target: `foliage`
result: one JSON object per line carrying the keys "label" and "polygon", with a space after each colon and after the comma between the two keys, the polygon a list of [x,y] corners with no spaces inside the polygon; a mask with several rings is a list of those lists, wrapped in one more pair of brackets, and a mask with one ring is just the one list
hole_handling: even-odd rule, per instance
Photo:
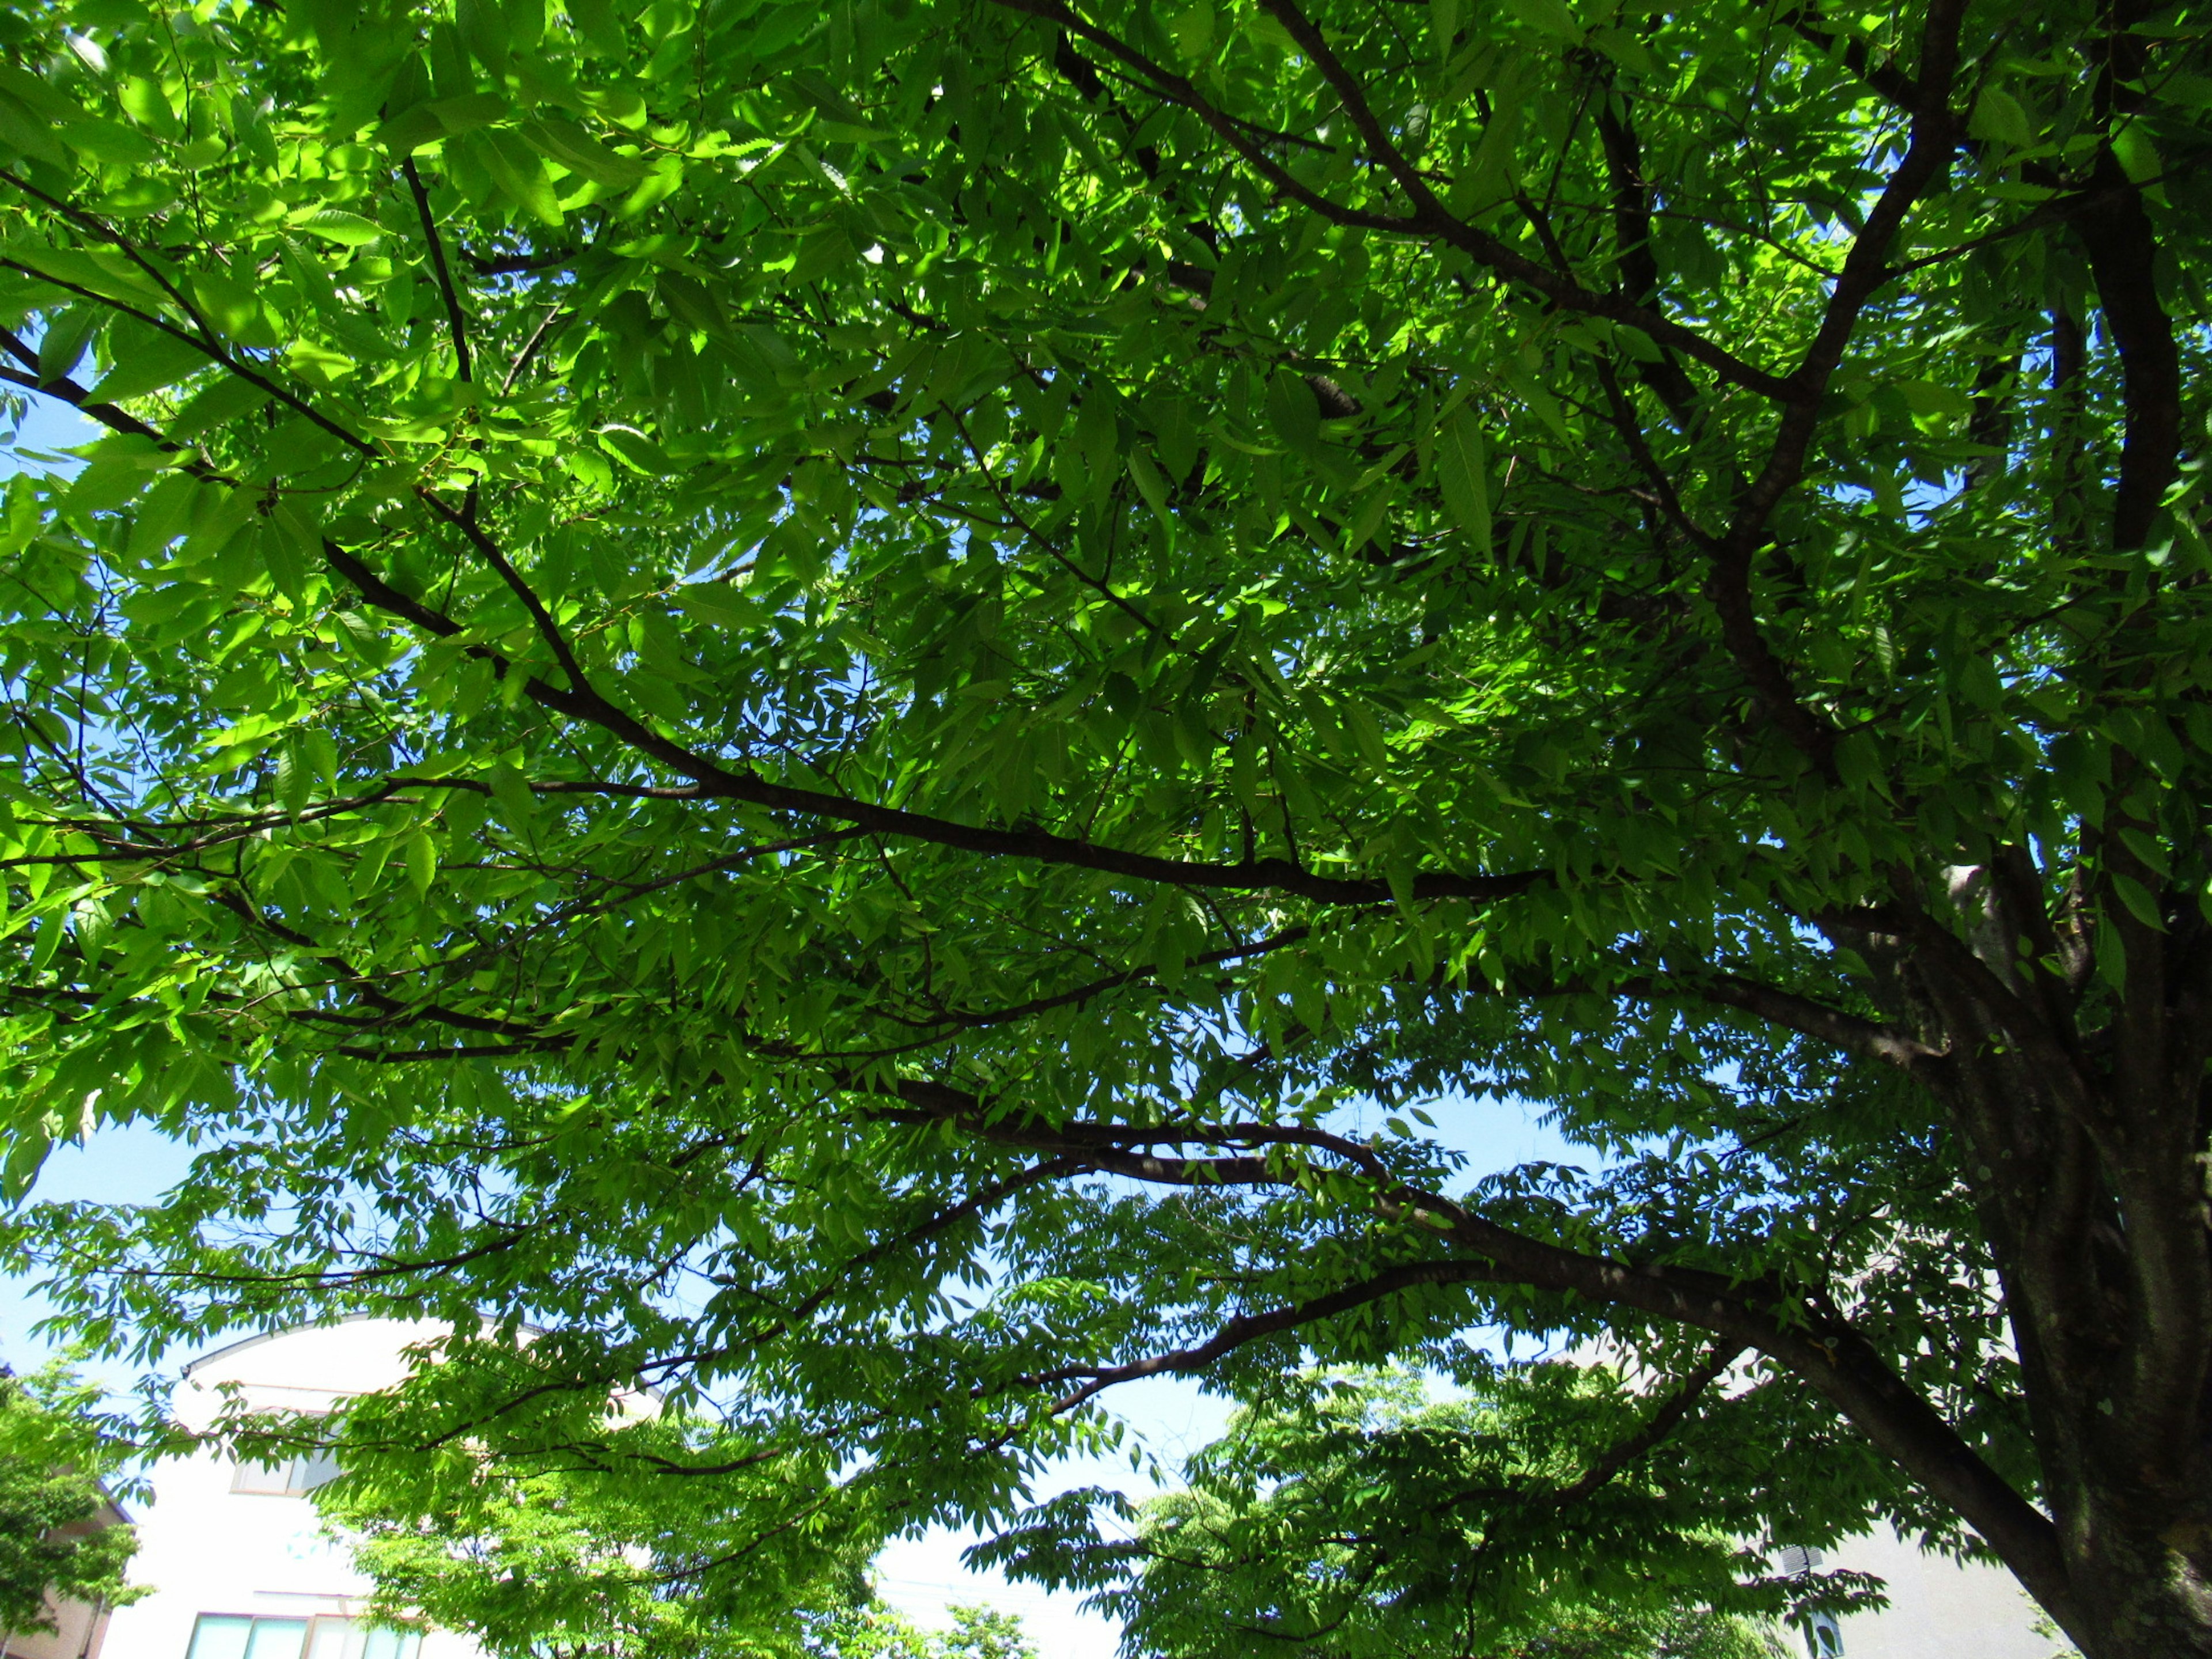
{"label": "foliage", "polygon": [[102,1482],[117,1474],[131,1455],[96,1427],[89,1412],[99,1394],[58,1362],[27,1376],[0,1374],[0,1631],[21,1633],[56,1629],[49,1601],[124,1605],[149,1593],[147,1587],[129,1585],[124,1577],[137,1541],[129,1524],[100,1520],[112,1501]]}
{"label": "foliage", "polygon": [[954,1606],[947,1609],[951,1626],[944,1632],[926,1631],[908,1618],[876,1603],[867,1601],[829,1622],[814,1638],[811,1650],[828,1659],[1037,1659],[1037,1651],[1018,1616],[981,1606]]}
{"label": "foliage", "polygon": [[1069,1525],[1095,1495],[1078,1494],[985,1552],[1053,1580],[1091,1587],[1096,1606],[1124,1621],[1131,1651],[1185,1659],[1250,1653],[1256,1639],[1322,1656],[1511,1655],[1517,1659],[1781,1659],[1765,1619],[1879,1605],[1879,1594],[1861,1574],[1778,1580],[1731,1529],[1745,1513],[1701,1480],[1717,1453],[1695,1425],[1676,1437],[1662,1425],[1693,1402],[1679,1395],[1652,1407],[1603,1368],[1554,1361],[1498,1375],[1480,1397],[1433,1404],[1405,1376],[1322,1376],[1297,1400],[1238,1413],[1226,1435],[1190,1461],[1187,1488],[1146,1502],[1118,1542],[1110,1524]]}
{"label": "foliage", "polygon": [[814,1650],[813,1632],[865,1601],[862,1567],[879,1539],[837,1504],[834,1486],[799,1489],[799,1466],[787,1462],[730,1473],[714,1437],[658,1416],[629,1423],[570,1450],[500,1455],[498,1439],[447,1448],[434,1457],[379,1455],[380,1425],[374,1409],[353,1415],[347,1474],[316,1492],[326,1522],[374,1585],[374,1611],[392,1621],[418,1618],[471,1634],[493,1659],[785,1659]]}
{"label": "foliage", "polygon": [[[2212,210],[2201,0],[1922,0],[1863,13],[1772,0],[1622,9],[1611,0],[39,0],[0,14],[0,381],[100,423],[76,471],[12,478],[4,510],[6,1171],[20,1193],[53,1140],[148,1120],[201,1148],[161,1205],[33,1206],[13,1225],[88,1337],[120,1352],[352,1309],[447,1319],[453,1392],[416,1395],[396,1438],[438,1445],[508,1422],[501,1457],[598,1440],[605,1425],[499,1408],[649,1382],[763,1460],[813,1460],[880,1516],[1004,1521],[1042,1457],[1110,1437],[1105,1389],[1176,1370],[1265,1404],[1308,1365],[1401,1361],[1480,1382],[1485,1328],[1611,1344],[1643,1373],[1682,1379],[1745,1352],[1749,1387],[1705,1402],[1704,1484],[1752,1535],[1820,1540],[1876,1518],[2004,1560],[2092,1659],[2212,1650],[2212,1294],[2199,1101],[2212,1035],[2203,283]],[[1583,1163],[1497,1171],[1469,1156],[1509,1097],[1547,1110]]]}

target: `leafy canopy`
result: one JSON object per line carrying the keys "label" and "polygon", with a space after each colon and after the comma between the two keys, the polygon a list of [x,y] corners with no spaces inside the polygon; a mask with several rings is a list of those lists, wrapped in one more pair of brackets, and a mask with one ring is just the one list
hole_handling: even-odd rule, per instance
{"label": "leafy canopy", "polygon": [[[318,1508],[374,1586],[374,1611],[393,1622],[414,1619],[470,1634],[492,1659],[534,1659],[571,1655],[605,1659],[788,1659],[817,1650],[823,1631],[866,1618],[866,1563],[881,1538],[845,1505],[830,1511],[821,1480],[804,1491],[805,1468],[791,1461],[702,1475],[722,1449],[712,1435],[657,1416],[604,1431],[596,1443],[501,1457],[481,1441],[447,1446],[430,1457],[355,1454],[349,1473],[317,1492]],[[374,1442],[373,1413],[358,1413],[349,1425],[357,1441]],[[692,1474],[692,1479],[640,1480],[641,1465]]]}
{"label": "leafy canopy", "polygon": [[[78,471],[11,479],[4,512],[6,1169],[21,1193],[52,1141],[148,1120],[203,1149],[160,1206],[32,1207],[13,1228],[94,1340],[137,1350],[347,1309],[449,1317],[448,1380],[409,1396],[418,1437],[486,1433],[514,1455],[599,1427],[544,1407],[644,1381],[897,1518],[1006,1516],[1039,1458],[1091,1437],[1114,1383],[1178,1370],[1262,1401],[1313,1359],[1487,1376],[1484,1327],[1612,1340],[1656,1378],[1753,1357],[1757,1385],[1699,1406],[1717,1427],[1698,1475],[1744,1539],[1885,1516],[1958,1544],[1969,1523],[2094,1654],[2200,1618],[2212,1482],[2197,1465],[2212,1322],[2196,1098],[2212,1032],[2201,806],[2212,744],[2195,404],[2205,360],[2203,8],[1945,0],[1848,16],[1802,5],[1056,0],[45,2],[0,16],[0,380],[102,423]],[[1587,1167],[1469,1168],[1488,1098],[1548,1109]]]}
{"label": "leafy canopy", "polygon": [[123,1606],[149,1593],[148,1587],[127,1583],[125,1574],[137,1542],[132,1528],[119,1519],[104,1482],[117,1476],[131,1455],[100,1430],[91,1413],[100,1390],[81,1382],[58,1361],[26,1376],[0,1374],[0,1628],[18,1634],[56,1630],[55,1606],[72,1602]]}
{"label": "leafy canopy", "polygon": [[1848,1613],[1881,1599],[1859,1574],[1783,1580],[1729,1528],[1758,1522],[1700,1484],[1717,1448],[1698,1443],[1709,1427],[1668,1435],[1712,1380],[1699,1376],[1652,1423],[1638,1420],[1642,1402],[1604,1367],[1556,1361],[1498,1376],[1482,1397],[1432,1403],[1414,1379],[1394,1374],[1314,1376],[1302,1396],[1243,1411],[1187,1465],[1188,1488],[1148,1500],[1112,1528],[1082,1525],[1097,1493],[1073,1494],[986,1547],[986,1558],[1093,1590],[1094,1604],[1123,1620],[1129,1651],[1189,1659],[1248,1653],[1259,1642],[1340,1659],[1367,1655],[1499,1655],[1601,1659],[1780,1659],[1765,1620],[1778,1613]]}

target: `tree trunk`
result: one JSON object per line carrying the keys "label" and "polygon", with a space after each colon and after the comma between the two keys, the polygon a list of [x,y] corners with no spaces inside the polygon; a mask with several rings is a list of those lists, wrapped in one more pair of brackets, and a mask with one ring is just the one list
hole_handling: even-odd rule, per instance
{"label": "tree trunk", "polygon": [[[1907,901],[1848,941],[1875,967],[1891,1016],[1942,1056],[1922,1077],[1948,1109],[2003,1292],[2040,1479],[2039,1501],[2055,1524],[2063,1585],[1996,1536],[1987,1539],[2089,1659],[2212,1659],[2212,1261],[2201,1116],[2208,1042],[2207,930],[2193,904],[2170,910],[2158,929],[2106,902],[2097,922],[2070,896],[2054,926],[2043,896],[2047,883],[2017,847],[1989,867],[1951,872],[1949,917]],[[2123,956],[2124,991],[2097,981],[2099,951]]]}
{"label": "tree trunk", "polygon": [[2069,1565],[2081,1590],[2077,1632],[2070,1632],[2087,1659],[2204,1659],[2212,1654],[2212,1587],[2201,1560],[2168,1541],[2154,1516],[2131,1504],[2127,1495],[2104,1492],[2088,1512],[2063,1527]]}

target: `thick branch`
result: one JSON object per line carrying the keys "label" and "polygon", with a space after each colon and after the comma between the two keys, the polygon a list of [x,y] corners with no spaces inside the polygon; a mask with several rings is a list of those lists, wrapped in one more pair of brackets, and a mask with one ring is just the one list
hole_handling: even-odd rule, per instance
{"label": "thick branch", "polygon": [[1071,1366],[1019,1378],[1027,1386],[1043,1387],[1083,1379],[1080,1386],[1053,1401],[1054,1413],[1066,1412],[1120,1383],[1165,1374],[1198,1372],[1251,1342],[1319,1322],[1415,1286],[1456,1285],[1494,1279],[1497,1273],[1482,1262],[1444,1260],[1407,1263],[1382,1270],[1362,1280],[1300,1303],[1264,1313],[1233,1317],[1205,1342],[1116,1366],[1092,1367]]}
{"label": "thick branch", "polygon": [[[1322,1298],[1227,1324],[1209,1343],[1127,1367],[1066,1373],[1090,1376],[1089,1392],[1129,1376],[1197,1368],[1246,1341],[1314,1322],[1417,1282],[1472,1283],[1494,1279],[1646,1313],[1765,1353],[1817,1392],[1939,1500],[1949,1504],[2002,1557],[2033,1595],[2063,1624],[2069,1621],[2074,1597],[2053,1524],[1999,1474],[1841,1317],[1775,1301],[1770,1292],[1703,1271],[1654,1264],[1638,1267],[1564,1248],[1492,1222],[1448,1198],[1383,1176],[1374,1179],[1377,1213],[1429,1231],[1477,1258],[1476,1263],[1437,1264],[1438,1279],[1417,1277],[1411,1263]],[[1297,1186],[1322,1172],[1297,1160],[1107,1158],[1086,1130],[1127,1136],[1121,1126],[994,1121],[980,1097],[941,1084],[900,1084],[896,1095],[981,1137],[1056,1152],[1136,1179],[1186,1186],[1204,1182],[1208,1164],[1218,1170],[1215,1184]],[[1273,1126],[1249,1125],[1207,1133],[1218,1144],[1275,1134]],[[1297,1132],[1312,1145],[1337,1139],[1370,1170],[1373,1152],[1319,1130]],[[1158,1127],[1141,1132],[1152,1143],[1201,1139],[1199,1133]]]}
{"label": "thick branch", "polygon": [[2094,204],[2076,216],[2084,250],[2122,368],[2124,429],[2111,533],[2115,551],[2130,552],[2143,547],[2150,536],[2166,491],[2177,475],[2182,430],[2183,392],[2180,356],[2172,321],[2158,295],[2154,270],[2160,249],[2139,189],[2130,183],[2107,145],[2096,158]]}

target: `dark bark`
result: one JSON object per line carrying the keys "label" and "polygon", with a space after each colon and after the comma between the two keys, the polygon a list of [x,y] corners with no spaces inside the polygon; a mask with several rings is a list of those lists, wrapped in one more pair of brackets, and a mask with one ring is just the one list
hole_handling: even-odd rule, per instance
{"label": "dark bark", "polygon": [[2207,1019],[2194,927],[2130,941],[2110,923],[2102,948],[2130,950],[2135,977],[2105,1027],[2080,1029],[2069,987],[2047,965],[2057,945],[2025,850],[2008,848],[1992,872],[1957,872],[1950,919],[1905,902],[1885,919],[1895,933],[1856,933],[1861,954],[1887,960],[1892,1018],[1949,1057],[1942,1067],[1921,1069],[1958,1135],[2006,1299],[2041,1477],[2040,1501],[2055,1522],[2065,1583],[2063,1604],[2021,1576],[2090,1659],[2212,1653],[2212,1450],[2204,1413],[2212,1341],[2212,1282],[2197,1119]]}

